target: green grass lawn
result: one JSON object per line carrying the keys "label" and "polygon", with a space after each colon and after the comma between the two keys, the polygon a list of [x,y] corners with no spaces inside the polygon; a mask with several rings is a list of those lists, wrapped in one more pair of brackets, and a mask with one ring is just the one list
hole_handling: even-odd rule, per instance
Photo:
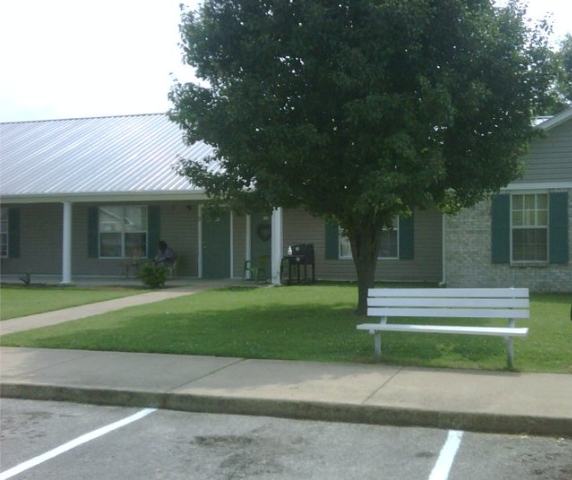
{"label": "green grass lawn", "polygon": [[141,289],[129,289],[120,287],[114,288],[81,288],[70,286],[37,287],[33,286],[3,285],[0,289],[0,321],[44,312],[57,310],[131,295],[142,292]]}
{"label": "green grass lawn", "polygon": [[[45,328],[0,337],[0,345],[35,347],[226,356],[235,357],[346,362],[375,362],[372,336],[355,328],[356,324],[371,321],[353,314],[357,299],[357,287],[346,285],[317,285],[273,288],[254,288],[238,287],[204,292]],[[503,338],[493,337],[457,335],[412,334],[389,332],[382,335],[382,361],[389,364],[419,366],[501,370],[506,368],[506,352]],[[572,373],[572,323],[569,319],[570,295],[533,295],[531,299],[531,319],[517,322],[519,326],[530,326],[528,337],[515,339],[515,366],[518,371]],[[506,320],[482,320],[481,324],[506,325]]]}

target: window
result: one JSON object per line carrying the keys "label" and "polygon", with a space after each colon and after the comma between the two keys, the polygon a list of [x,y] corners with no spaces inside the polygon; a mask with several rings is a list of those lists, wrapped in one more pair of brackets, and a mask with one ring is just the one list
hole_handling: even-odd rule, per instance
{"label": "window", "polygon": [[[395,222],[393,228],[384,231],[380,253],[380,258],[389,258],[401,260],[414,260],[414,215],[406,217],[397,217]],[[351,251],[348,240],[344,238],[337,224],[325,222],[325,260],[343,260],[351,258]]]}
{"label": "window", "polygon": [[99,228],[99,256],[106,258],[115,258],[130,257],[135,255],[146,256],[148,243],[147,238],[148,234],[147,229],[147,207],[143,206],[107,206],[99,208],[99,214],[98,218]]}
{"label": "window", "polygon": [[8,208],[1,208],[0,227],[0,257],[4,258],[8,258],[8,244],[9,238],[8,229],[9,225],[8,212]]}
{"label": "window", "polygon": [[[378,258],[390,259],[395,258],[399,258],[398,254],[399,236],[399,222],[397,218],[393,223],[392,228],[383,228],[382,236]],[[339,238],[339,258],[346,259],[351,259],[352,255],[350,243],[349,239],[344,235],[340,229]]]}
{"label": "window", "polygon": [[491,254],[492,264],[512,264],[516,266],[524,264],[569,264],[569,258],[569,207],[568,192],[516,193],[510,194],[499,194],[493,198],[491,210]]}
{"label": "window", "polygon": [[344,235],[343,234],[342,230],[340,228],[339,233],[339,256],[340,258],[344,258],[351,259],[352,257],[351,247],[350,242],[348,237]]}
{"label": "window", "polygon": [[548,247],[549,207],[547,194],[520,194],[511,196],[511,238],[512,262],[548,262]]}

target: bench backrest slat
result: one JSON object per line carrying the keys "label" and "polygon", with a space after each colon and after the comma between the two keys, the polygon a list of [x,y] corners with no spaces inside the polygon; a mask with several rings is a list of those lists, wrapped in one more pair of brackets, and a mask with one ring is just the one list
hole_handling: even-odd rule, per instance
{"label": "bench backrest slat", "polygon": [[407,297],[392,298],[384,297],[370,297],[368,300],[368,306],[373,307],[428,307],[485,308],[529,308],[529,300],[524,298],[512,299],[514,298],[493,298],[489,299],[481,298],[429,298]]}
{"label": "bench backrest slat", "polygon": [[433,317],[466,318],[529,318],[529,310],[515,309],[485,309],[463,308],[459,309],[443,308],[426,308],[402,307],[398,308],[384,307],[368,307],[367,316],[392,317]]}
{"label": "bench backrest slat", "polygon": [[443,288],[411,289],[394,289],[388,288],[380,289],[374,288],[368,290],[368,297],[410,297],[463,298],[529,298],[529,292],[528,288],[451,288],[453,289]]}

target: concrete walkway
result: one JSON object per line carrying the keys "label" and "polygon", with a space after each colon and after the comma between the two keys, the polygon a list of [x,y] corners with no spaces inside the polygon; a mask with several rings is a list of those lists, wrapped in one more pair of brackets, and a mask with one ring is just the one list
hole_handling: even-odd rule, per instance
{"label": "concrete walkway", "polygon": [[[88,403],[150,407],[202,412],[277,416],[291,418],[428,427],[504,433],[546,435],[572,437],[572,375],[518,373],[429,369],[378,365],[288,361],[173,355],[18,348],[1,347],[0,352],[0,395],[4,397],[71,401]],[[193,293],[202,288],[194,286],[165,290],[10,321],[10,332],[67,321],[116,309]],[[3,334],[7,333],[8,320],[0,324]]]}
{"label": "concrete walkway", "polygon": [[152,291],[125,297],[60,310],[11,319],[0,322],[0,335],[8,334],[80,319],[138,305],[146,304],[192,294],[201,291],[226,286],[224,282],[204,282],[204,283]]}

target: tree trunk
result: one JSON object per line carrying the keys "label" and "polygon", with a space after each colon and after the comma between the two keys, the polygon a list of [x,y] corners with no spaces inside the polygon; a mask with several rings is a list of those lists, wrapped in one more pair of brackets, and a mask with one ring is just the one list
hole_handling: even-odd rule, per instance
{"label": "tree trunk", "polygon": [[353,260],[356,268],[358,283],[358,304],[356,312],[359,315],[367,315],[367,303],[368,289],[374,286],[375,273],[381,238],[381,228],[373,225],[360,225],[359,231],[347,233],[351,244]]}

